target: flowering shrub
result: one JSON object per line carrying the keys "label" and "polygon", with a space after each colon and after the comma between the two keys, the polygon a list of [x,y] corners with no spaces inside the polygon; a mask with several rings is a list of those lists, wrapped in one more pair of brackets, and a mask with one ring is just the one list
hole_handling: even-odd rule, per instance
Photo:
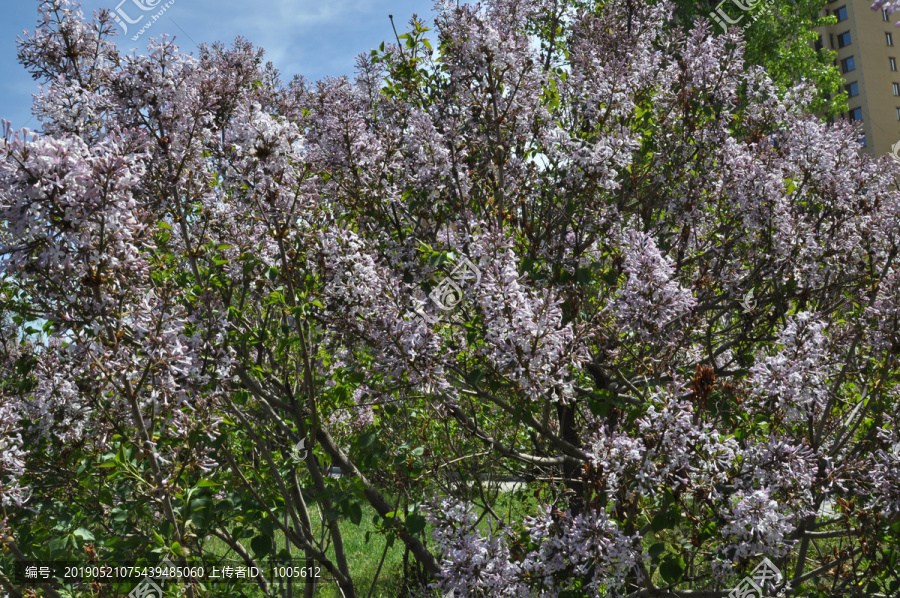
{"label": "flowering shrub", "polygon": [[[39,28],[19,41],[20,60],[43,86],[34,103],[42,132],[4,130],[0,143],[0,279],[3,300],[0,402],[0,497],[9,534],[3,558],[173,558],[185,563],[208,555],[213,536],[247,563],[298,556],[321,567],[347,597],[359,596],[341,527],[361,524],[365,505],[379,534],[407,551],[409,586],[467,596],[720,596],[767,554],[784,573],[784,590],[806,595],[885,594],[899,589],[898,417],[900,164],[859,153],[857,130],[849,123],[825,124],[811,114],[812,88],[802,83],[783,94],[762,69],[745,67],[739,31],[716,36],[702,19],[688,32],[672,21],[669,3],[512,0],[439,4],[433,40],[417,18],[399,42],[359,57],[356,77],[284,83],[248,42],[206,46],[194,58],[165,38],[153,41],[147,56],[118,54],[111,14],[100,11],[90,24],[69,0],[41,0]],[[188,596],[238,594],[227,582],[203,593],[199,580],[181,580]],[[529,490],[499,495],[496,481],[506,474],[525,481]],[[477,267],[477,276],[450,277],[463,263]],[[279,588],[262,577],[252,580],[266,596]],[[454,296],[452,313],[434,300]]]}

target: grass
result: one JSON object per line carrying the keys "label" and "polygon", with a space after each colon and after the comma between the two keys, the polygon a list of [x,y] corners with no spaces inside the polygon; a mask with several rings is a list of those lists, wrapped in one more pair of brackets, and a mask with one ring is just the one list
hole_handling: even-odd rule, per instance
{"label": "grass", "polygon": [[[374,578],[385,549],[386,538],[378,533],[371,521],[376,512],[370,507],[365,507],[359,527],[343,520],[341,528],[347,559],[356,588],[357,594],[362,597],[368,596]],[[395,598],[401,595],[402,585],[402,561],[404,550],[403,543],[398,540],[388,549],[371,598]],[[334,582],[320,586],[315,595],[324,598],[340,598],[340,594]],[[333,547],[328,550],[329,556],[334,557]],[[366,542],[366,532],[369,532],[369,542]]]}
{"label": "grass", "polygon": [[[341,531],[351,575],[359,598],[397,598],[403,595],[403,563],[404,545],[399,539],[385,552],[385,538],[372,522],[375,511],[367,505],[362,508],[361,522],[358,526],[345,519],[340,520]],[[501,517],[511,517],[519,522],[525,514],[533,514],[536,502],[530,491],[525,490],[517,492],[500,493],[494,508]],[[230,559],[238,559],[225,544],[214,537],[206,541],[205,548],[213,554]],[[315,593],[316,598],[342,598],[335,583],[328,581],[317,586]],[[256,598],[261,595],[255,585],[245,583],[240,586],[247,598]],[[312,510],[310,515],[315,530],[321,520],[317,511]],[[489,518],[484,517],[477,526],[486,533],[490,525]],[[276,547],[284,547],[284,535],[276,529]],[[294,584],[294,598],[302,598],[302,584]],[[382,554],[386,555],[373,590],[372,583],[381,562]],[[272,583],[276,595],[287,596],[285,589],[278,590],[278,583]],[[333,560],[334,550],[331,546],[327,552]],[[423,533],[430,539],[430,525]],[[294,547],[293,553],[299,557],[300,552]],[[367,532],[370,538],[366,542]]]}
{"label": "grass", "polygon": [[[375,511],[369,507],[364,507],[361,523],[357,526],[346,520],[341,520],[341,530],[347,558],[358,596],[364,598],[368,596],[385,547],[385,538],[377,530],[372,521]],[[396,598],[401,595],[402,585],[402,561],[404,549],[402,542],[397,541],[388,550],[370,598]],[[210,554],[229,559],[241,560],[223,542],[211,536],[205,543],[205,548]],[[315,594],[316,598],[341,598],[335,582],[323,580],[316,588]],[[255,598],[261,594],[257,587],[245,582],[242,587],[247,598]],[[295,598],[300,598],[304,595],[302,581],[293,585],[293,594]],[[279,530],[275,531],[276,546],[284,547],[284,534]],[[317,513],[310,512],[314,530],[320,520]],[[279,590],[278,583],[270,579],[271,588]],[[330,558],[334,559],[334,550],[331,546],[327,552]],[[278,594],[286,597],[286,587],[282,587]],[[292,552],[299,557],[301,554],[295,547]],[[368,532],[370,541],[365,541]],[[328,575],[323,572],[323,579]],[[302,562],[294,565],[301,566]]]}

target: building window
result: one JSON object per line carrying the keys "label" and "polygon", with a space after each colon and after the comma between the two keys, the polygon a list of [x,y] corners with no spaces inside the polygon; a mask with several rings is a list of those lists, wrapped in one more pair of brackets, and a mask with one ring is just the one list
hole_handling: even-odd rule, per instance
{"label": "building window", "polygon": [[886,38],[886,42],[887,46],[894,46],[893,42],[892,35],[889,31],[885,33]]}
{"label": "building window", "polygon": [[842,48],[851,44],[851,36],[850,31],[837,35],[838,47]]}
{"label": "building window", "polygon": [[891,72],[892,71],[897,71],[896,59],[893,57],[889,57],[889,63]]}
{"label": "building window", "polygon": [[900,83],[892,83],[893,91],[893,95],[898,96],[900,96]]}
{"label": "building window", "polygon": [[849,111],[848,116],[849,114],[849,120],[854,121],[862,121],[862,111],[860,106]]}
{"label": "building window", "polygon": [[843,6],[835,11],[835,16],[837,17],[837,21],[840,22],[847,19],[848,15],[846,6]]}
{"label": "building window", "polygon": [[897,112],[898,121],[900,121],[900,108],[896,108]]}
{"label": "building window", "polygon": [[858,142],[862,147],[866,147],[867,143],[866,142],[866,136],[864,135],[859,138],[858,137]]}
{"label": "building window", "polygon": [[882,17],[883,21],[887,21],[889,20],[888,13],[887,9],[882,9]]}
{"label": "building window", "polygon": [[[854,57],[851,56],[841,61],[842,73],[846,73],[855,70],[855,62]],[[894,63],[892,61],[892,70],[896,70]],[[893,61],[893,57],[891,60]]]}
{"label": "building window", "polygon": [[848,94],[848,97],[854,97],[859,95],[858,86],[857,81],[852,83],[844,86]]}

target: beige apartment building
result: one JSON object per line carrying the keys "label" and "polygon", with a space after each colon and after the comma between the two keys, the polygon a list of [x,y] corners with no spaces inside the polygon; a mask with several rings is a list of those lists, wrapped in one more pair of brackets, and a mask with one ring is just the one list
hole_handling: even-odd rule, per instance
{"label": "beige apartment building", "polygon": [[900,141],[900,72],[897,67],[900,62],[900,28],[895,27],[895,22],[900,20],[900,13],[889,14],[871,9],[872,0],[830,0],[826,6],[825,14],[837,16],[838,23],[821,29],[817,48],[824,47],[837,51],[837,64],[846,82],[845,89],[848,94],[849,113],[844,113],[843,118],[861,121],[864,128],[863,151],[879,156],[890,153],[894,144]]}

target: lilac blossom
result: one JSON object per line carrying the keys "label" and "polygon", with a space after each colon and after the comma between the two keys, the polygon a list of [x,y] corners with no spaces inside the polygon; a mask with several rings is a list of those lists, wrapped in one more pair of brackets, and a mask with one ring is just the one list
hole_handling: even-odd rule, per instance
{"label": "lilac blossom", "polygon": [[0,507],[21,506],[27,499],[29,495],[29,488],[21,486],[20,479],[25,473],[25,466],[24,459],[27,453],[24,449],[21,435],[15,425],[19,417],[10,404],[0,404],[0,448]]}
{"label": "lilac blossom", "polygon": [[471,508],[461,504],[444,501],[428,510],[428,518],[436,527],[434,538],[439,547],[443,563],[440,586],[443,591],[457,591],[466,596],[527,596],[527,590],[520,584],[521,566],[515,562],[511,562],[507,540],[501,532],[483,537],[476,528],[476,519]]}
{"label": "lilac blossom", "polygon": [[[537,0],[438,3],[433,49],[415,17],[403,47],[390,45],[359,58],[357,76],[284,83],[259,50],[243,40],[185,55],[168,37],[152,41],[146,55],[121,55],[108,38],[115,26],[105,11],[90,22],[67,0],[46,0],[40,4],[38,30],[19,40],[20,59],[42,85],[34,104],[43,132],[3,130],[0,140],[0,279],[13,321],[46,323],[40,333],[3,329],[0,393],[0,501],[17,516],[27,517],[29,465],[40,464],[31,442],[104,453],[113,438],[136,449],[145,469],[133,482],[149,496],[149,521],[166,524],[179,543],[192,541],[188,526],[173,508],[185,475],[268,493],[257,507],[288,517],[287,541],[332,572],[346,596],[354,592],[350,569],[329,551],[340,545],[339,525],[317,532],[294,488],[314,488],[325,513],[345,512],[322,469],[323,457],[356,478],[339,491],[352,507],[364,498],[385,522],[398,523],[401,511],[381,493],[401,487],[403,500],[440,482],[445,493],[427,511],[433,537],[392,529],[439,590],[467,596],[557,596],[575,588],[600,595],[654,595],[720,584],[761,556],[784,557],[794,577],[844,566],[814,545],[819,537],[856,537],[820,515],[822,506],[852,493],[885,531],[900,511],[896,411],[900,229],[899,163],[860,154],[853,124],[823,122],[810,112],[812,87],[804,83],[782,92],[764,70],[746,64],[740,31],[713,36],[707,21],[683,30],[669,2],[616,2],[595,6]],[[484,471],[525,477],[534,496],[515,517],[498,517],[495,501],[474,491]],[[313,454],[288,472],[277,459],[307,433]],[[237,428],[260,467],[234,461],[227,429]],[[358,457],[377,436],[377,455],[409,453],[390,467]],[[435,302],[436,288],[455,292],[452,310]],[[462,263],[476,266],[479,276],[450,280]],[[129,501],[116,495],[103,508],[125,508]]]}
{"label": "lilac blossom", "polygon": [[830,381],[835,373],[835,360],[829,349],[824,324],[813,313],[798,313],[780,333],[778,343],[782,348],[774,355],[763,359],[752,369],[751,380],[755,395],[762,400],[772,401],[775,408],[784,413],[789,422],[803,421],[810,415],[819,416],[828,399]]}
{"label": "lilac blossom", "polygon": [[697,302],[688,289],[681,287],[677,280],[673,279],[674,268],[671,258],[661,253],[652,238],[640,231],[630,230],[622,234],[623,268],[626,278],[619,293],[610,307],[619,325],[624,329],[632,331],[642,339],[647,339],[660,333],[664,326],[679,318],[686,316]]}
{"label": "lilac blossom", "polygon": [[869,479],[875,490],[878,501],[882,504],[885,514],[889,516],[900,513],[900,460],[900,435],[896,429],[896,418],[889,418],[890,427],[877,429],[877,435],[884,447],[876,451],[874,466],[869,475]]}
{"label": "lilac blossom", "polygon": [[762,553],[772,556],[783,556],[791,545],[786,536],[794,529],[794,525],[790,523],[791,517],[781,513],[779,503],[771,499],[769,489],[764,488],[748,492],[740,491],[733,497],[733,506],[730,514],[725,517],[730,522],[722,528],[722,534],[735,536],[737,541],[725,549],[734,549],[734,560],[739,560],[749,556]]}

